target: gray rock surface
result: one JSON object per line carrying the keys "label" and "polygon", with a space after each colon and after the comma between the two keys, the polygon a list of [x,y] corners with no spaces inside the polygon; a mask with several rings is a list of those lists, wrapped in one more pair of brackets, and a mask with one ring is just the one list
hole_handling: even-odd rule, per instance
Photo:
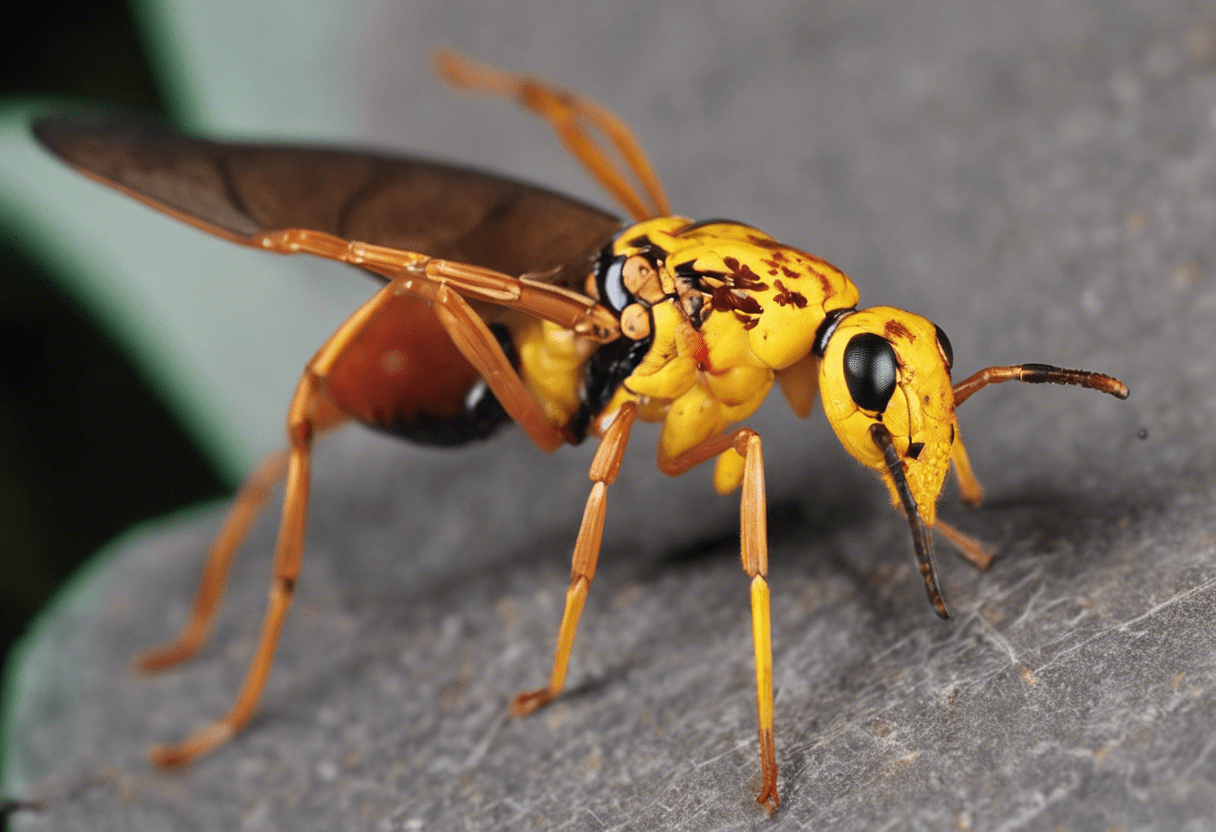
{"label": "gray rock surface", "polygon": [[[747,582],[737,565],[737,502],[713,496],[706,471],[669,482],[653,469],[654,431],[641,430],[611,494],[604,550],[574,653],[570,694],[527,721],[505,718],[509,695],[546,679],[591,448],[539,455],[514,431],[480,447],[439,454],[352,431],[318,451],[304,572],[267,692],[249,731],[179,776],[152,770],[142,753],[224,712],[241,682],[264,605],[276,517],[258,523],[239,559],[218,628],[203,656],[180,670],[146,681],[125,670],[132,653],[169,635],[185,618],[204,550],[223,513],[217,506],[136,531],[110,547],[45,616],[10,683],[5,790],[51,804],[17,820],[18,829],[1189,829],[1216,829],[1216,516],[1216,341],[1216,11],[1204,2],[847,3],[795,10],[636,4],[574,15],[525,4],[514,19],[461,17],[431,2],[366,36],[366,73],[438,40],[593,93],[627,114],[670,187],[676,210],[696,216],[737,216],[833,261],[855,278],[865,303],[904,306],[931,317],[951,335],[959,378],[987,364],[1037,360],[1114,372],[1133,389],[1127,403],[1080,391],[1009,385],[981,393],[960,410],[964,434],[990,501],[977,513],[962,510],[948,487],[942,516],[997,546],[995,566],[981,575],[943,549],[938,563],[954,619],[939,622],[925,601],[903,525],[874,481],[842,453],[817,413],[802,424],[775,398],[751,423],[765,435],[769,490],[778,763],[783,806],[770,820],[753,803],[758,777]],[[520,149],[493,105],[481,115],[489,165],[540,181],[530,153],[565,177],[555,144]]]}

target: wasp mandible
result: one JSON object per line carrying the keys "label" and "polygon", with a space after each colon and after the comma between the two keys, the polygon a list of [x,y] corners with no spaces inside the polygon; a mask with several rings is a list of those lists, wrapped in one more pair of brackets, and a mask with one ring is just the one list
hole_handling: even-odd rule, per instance
{"label": "wasp mandible", "polygon": [[313,442],[321,433],[352,420],[415,442],[449,446],[485,438],[513,419],[544,452],[594,436],[600,441],[589,472],[593,484],[574,547],[571,576],[548,685],[515,696],[509,710],[518,717],[544,706],[562,691],[574,637],[596,566],[606,514],[606,498],[637,420],[661,424],[658,469],[674,477],[715,458],[714,487],[722,495],[741,490],[741,564],[750,581],[762,788],[757,800],[771,811],[778,806],[762,440],[757,431],[741,426],[777,384],[798,416],[807,417],[816,396],[843,447],[880,477],[908,524],[928,597],[938,616],[949,616],[934,571],[932,530],[937,529],[973,563],[984,568],[991,556],[980,543],[936,518],[936,502],[952,465],[964,500],[976,505],[983,496],[961,439],[956,407],[985,385],[1010,381],[1079,385],[1125,398],[1128,388],[1111,376],[1038,364],[989,367],[953,385],[951,344],[942,329],[918,315],[888,307],[859,308],[856,285],[838,268],[744,223],[717,219],[696,222],[671,213],[661,185],[634,136],[612,113],[589,99],[446,52],[437,60],[445,79],[459,87],[512,97],[549,123],[567,147],[632,218],[632,223],[549,191],[483,173],[421,160],[345,150],[210,142],[133,119],[54,119],[34,125],[37,140],[82,173],[212,235],[279,254],[306,253],[359,266],[382,280],[383,286],[330,336],[307,364],[287,411],[288,448],[264,461],[245,483],[209,555],[191,617],[176,641],[138,656],[136,666],[153,672],[176,664],[196,653],[211,627],[234,552],[276,481],[287,477],[269,606],[249,673],[230,713],[177,745],[152,749],[152,760],[164,766],[186,765],[230,739],[250,719],[264,686],[301,566]]}

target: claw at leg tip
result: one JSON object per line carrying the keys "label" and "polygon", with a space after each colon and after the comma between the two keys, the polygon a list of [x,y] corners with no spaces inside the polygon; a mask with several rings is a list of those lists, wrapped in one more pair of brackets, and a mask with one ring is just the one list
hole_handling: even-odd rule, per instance
{"label": "claw at leg tip", "polygon": [[554,697],[547,687],[536,690],[520,693],[512,699],[509,708],[509,715],[516,718],[529,715],[550,702]]}

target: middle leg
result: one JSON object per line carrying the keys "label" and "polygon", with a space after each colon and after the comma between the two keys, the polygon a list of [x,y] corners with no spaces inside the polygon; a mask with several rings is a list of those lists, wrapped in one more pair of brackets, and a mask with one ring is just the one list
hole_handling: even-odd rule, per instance
{"label": "middle leg", "polygon": [[761,439],[758,433],[748,428],[739,428],[729,433],[713,437],[672,458],[660,451],[659,467],[665,473],[676,477],[708,459],[724,454],[737,454],[743,461],[740,509],[741,555],[743,569],[751,580],[750,591],[757,700],[759,747],[763,780],[760,794],[756,800],[771,813],[780,805],[775,754],[774,708],[770,594],[767,582],[767,545],[766,500]]}
{"label": "middle leg", "polygon": [[612,484],[619,470],[636,412],[636,404],[627,401],[622,407],[601,441],[591,465],[589,475],[594,484],[588,499],[572,557],[571,580],[567,591],[565,606],[557,641],[549,684],[545,687],[517,694],[512,701],[508,712],[515,717],[527,715],[553,700],[562,690],[575,635],[598,558],[606,512],[607,486]]}

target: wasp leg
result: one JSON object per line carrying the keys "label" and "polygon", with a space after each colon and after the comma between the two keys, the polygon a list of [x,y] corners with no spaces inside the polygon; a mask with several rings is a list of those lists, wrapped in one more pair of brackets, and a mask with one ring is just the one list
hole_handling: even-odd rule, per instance
{"label": "wasp leg", "polygon": [[406,291],[431,301],[433,310],[457,349],[481,375],[504,409],[519,425],[540,449],[550,453],[565,442],[565,436],[549,422],[540,403],[526,387],[511,364],[494,334],[460,294],[444,286],[425,281],[404,280],[402,284]]}
{"label": "wasp leg", "polygon": [[301,564],[309,488],[311,447],[316,434],[335,423],[337,409],[324,390],[326,378],[336,362],[370,320],[391,304],[398,290],[390,283],[349,317],[311,359],[294,393],[287,419],[289,445],[285,495],[275,556],[269,603],[256,651],[236,702],[227,715],[177,745],[152,748],[149,756],[156,764],[168,767],[187,765],[227,741],[248,721],[265,686],[284,619],[292,600]]}
{"label": "wasp leg", "polygon": [[614,340],[619,334],[619,321],[613,313],[582,293],[523,277],[517,278],[489,269],[456,261],[437,259],[418,253],[346,239],[315,230],[291,228],[251,236],[243,241],[246,245],[282,254],[310,254],[359,266],[396,281],[408,293],[424,297],[411,286],[426,282],[446,287],[472,300],[483,301],[518,310],[555,323],[585,337],[602,342]]}
{"label": "wasp leg", "polygon": [[176,639],[168,644],[146,650],[135,657],[133,667],[141,672],[152,673],[169,668],[193,656],[201,646],[210,630],[226,585],[228,571],[235,553],[253,521],[262,509],[273,487],[286,474],[289,454],[285,449],[267,456],[243,484],[208,555],[190,619]]}
{"label": "wasp leg", "polygon": [[660,449],[659,466],[664,473],[676,476],[707,460],[733,448],[744,460],[740,509],[742,567],[751,580],[750,594],[756,674],[759,746],[763,784],[757,801],[772,812],[780,805],[777,783],[777,766],[775,756],[774,710],[770,599],[767,581],[767,546],[766,501],[761,440],[759,434],[749,428],[740,428],[728,434],[711,438],[675,457],[667,457]]}
{"label": "wasp leg", "polygon": [[951,458],[956,474],[957,483],[962,500],[970,506],[977,507],[981,504],[984,496],[984,491],[973,471],[967,452],[955,424],[955,438]]}
{"label": "wasp leg", "polygon": [[[551,87],[535,79],[516,75],[470,59],[449,50],[441,50],[436,55],[437,68],[446,81],[458,87],[485,93],[512,97],[549,123],[565,146],[626,211],[636,220],[668,215],[670,210],[662,185],[636,139],[620,119],[596,101],[571,92]],[[649,203],[638,193],[583,127],[584,120],[607,137],[630,171],[645,190]]]}
{"label": "wasp leg", "polygon": [[619,470],[636,413],[636,405],[631,401],[622,406],[602,439],[591,464],[589,476],[593,483],[572,556],[571,580],[567,591],[564,611],[558,634],[550,680],[547,687],[520,693],[513,698],[508,712],[515,717],[527,715],[553,700],[562,690],[575,634],[598,559],[605,519],[607,487],[613,483]]}
{"label": "wasp leg", "polygon": [[297,388],[288,417],[290,449],[285,499],[275,556],[270,599],[258,645],[241,690],[233,707],[226,716],[177,745],[154,747],[149,754],[153,762],[166,768],[185,765],[208,753],[231,738],[250,718],[267,680],[284,619],[292,600],[301,562],[310,472],[310,456],[313,433],[308,411],[319,394],[317,373],[309,368]]}
{"label": "wasp leg", "polygon": [[746,434],[755,433],[749,429],[741,428],[730,433],[713,437],[675,457],[667,456],[660,447],[657,465],[664,474],[674,477],[678,477],[700,464],[736,447],[739,437]]}
{"label": "wasp leg", "polygon": [[978,569],[985,570],[990,567],[994,554],[991,549],[975,537],[969,535],[939,519],[934,527],[961,555]]}
{"label": "wasp leg", "polygon": [[533,314],[567,328],[584,337],[602,341],[612,340],[620,330],[615,314],[586,296],[568,289],[522,278],[518,279],[474,265],[430,258],[421,254],[348,240],[321,232],[304,229],[286,229],[251,237],[248,244],[284,254],[306,253],[358,265],[390,278],[390,289],[429,301],[455,346],[484,379],[506,411],[541,449],[551,451],[565,442],[564,436],[549,423],[540,404],[522,383],[491,330],[466,301],[464,296]]}
{"label": "wasp leg", "polygon": [[[326,386],[338,363],[350,350],[358,350],[357,337],[382,314],[391,314],[400,295],[410,295],[430,302],[435,314],[456,347],[485,380],[508,414],[514,418],[541,449],[552,450],[564,442],[564,436],[548,422],[539,403],[524,385],[492,332],[458,292],[428,273],[435,261],[424,261],[403,267],[377,294],[348,318],[312,358],[295,391],[286,423],[289,442],[286,490],[275,557],[270,599],[257,649],[235,704],[227,715],[176,746],[154,748],[151,752],[152,761],[164,766],[182,766],[213,750],[234,735],[251,716],[267,680],[281,628],[294,594],[295,583],[300,569],[308,497],[311,444],[318,432],[332,425],[341,413]],[[330,235],[312,235],[324,239]]]}
{"label": "wasp leg", "polygon": [[775,756],[773,684],[769,590],[766,579],[767,567],[766,497],[764,483],[761,441],[758,434],[740,436],[744,445],[742,450],[736,444],[736,449],[745,459],[741,504],[741,550],[744,569],[751,579],[751,602],[756,675],[760,754],[763,779],[762,790],[756,801],[767,807],[770,813],[780,805],[777,787],[777,769]]}
{"label": "wasp leg", "polygon": [[308,414],[310,404],[319,394],[316,374],[310,369],[298,385],[289,416],[290,456],[288,467],[286,493],[275,557],[270,600],[257,649],[236,703],[226,716],[177,745],[153,748],[149,755],[156,764],[168,767],[185,765],[216,748],[234,735],[250,718],[266,682],[285,615],[291,603],[300,566],[307,504],[312,427]]}

